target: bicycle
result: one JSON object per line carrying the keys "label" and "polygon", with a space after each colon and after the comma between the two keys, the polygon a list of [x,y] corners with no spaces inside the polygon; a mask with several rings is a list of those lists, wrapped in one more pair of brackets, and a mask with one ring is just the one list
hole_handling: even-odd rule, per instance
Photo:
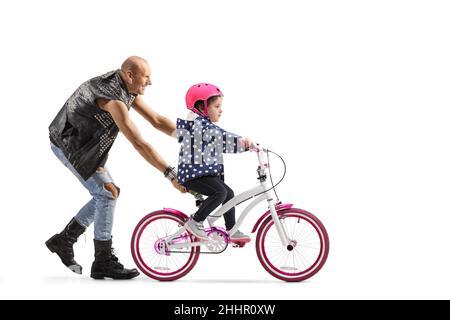
{"label": "bicycle", "polygon": [[[251,210],[259,203],[266,199],[269,209],[259,217],[251,232],[257,231],[256,242],[256,250],[259,261],[267,272],[276,278],[290,282],[302,281],[315,275],[323,266],[327,260],[329,249],[329,239],[326,229],[319,219],[307,211],[293,207],[293,204],[282,204],[278,199],[275,188],[284,178],[286,171],[286,165],[283,159],[277,154],[256,144],[252,146],[251,150],[257,153],[259,164],[257,171],[258,175],[259,185],[237,195],[217,209],[207,219],[210,228],[204,228],[208,236],[208,241],[198,239],[185,228],[184,223],[190,218],[185,214],[177,209],[165,208],[151,213],[142,218],[136,226],[132,235],[131,248],[133,258],[138,268],[145,274],[151,278],[162,281],[171,281],[183,277],[193,269],[197,262],[201,253],[218,254],[226,250],[231,242],[235,247],[244,247],[246,242],[232,242],[229,236],[236,232]],[[214,226],[214,222],[230,209],[257,196],[241,213],[234,227],[228,232],[223,228]],[[284,174],[280,181],[274,186],[270,172],[269,158],[269,152],[275,154],[282,160],[284,167]],[[266,171],[268,170],[272,186],[268,184]],[[201,247],[206,247],[207,251],[200,251]]]}

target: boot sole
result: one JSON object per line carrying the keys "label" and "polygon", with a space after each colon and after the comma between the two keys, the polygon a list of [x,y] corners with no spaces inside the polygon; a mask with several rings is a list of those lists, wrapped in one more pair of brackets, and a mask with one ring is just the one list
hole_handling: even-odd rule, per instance
{"label": "boot sole", "polygon": [[128,280],[136,277],[139,276],[140,273],[129,275],[120,276],[107,274],[99,273],[97,274],[91,274],[91,278],[98,280],[103,280],[106,278],[110,278],[114,280]]}
{"label": "boot sole", "polygon": [[82,274],[82,269],[81,265],[71,265],[66,267],[71,270],[73,272],[80,275]]}

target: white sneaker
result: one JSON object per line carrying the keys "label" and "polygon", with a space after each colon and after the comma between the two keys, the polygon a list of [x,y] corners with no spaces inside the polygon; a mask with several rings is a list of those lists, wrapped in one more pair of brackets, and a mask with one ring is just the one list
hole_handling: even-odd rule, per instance
{"label": "white sneaker", "polygon": [[236,241],[249,242],[251,240],[250,236],[247,235],[238,230],[232,235],[230,235],[230,240],[232,241]]}
{"label": "white sneaker", "polygon": [[185,224],[186,229],[198,238],[206,240],[208,240],[208,237],[205,231],[204,230],[203,222],[198,222],[196,221],[191,217]]}

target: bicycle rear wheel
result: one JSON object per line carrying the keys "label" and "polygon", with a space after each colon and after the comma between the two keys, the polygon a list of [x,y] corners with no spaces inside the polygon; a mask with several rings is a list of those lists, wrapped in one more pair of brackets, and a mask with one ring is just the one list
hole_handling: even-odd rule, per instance
{"label": "bicycle rear wheel", "polygon": [[[132,256],[138,268],[146,275],[154,279],[162,281],[169,281],[178,279],[190,272],[197,262],[199,257],[200,246],[180,248],[175,249],[178,252],[171,252],[168,250],[164,239],[173,234],[184,224],[183,218],[175,214],[164,211],[156,211],[145,216],[137,225],[133,233],[131,244]],[[193,243],[193,237],[186,232],[178,238],[178,242]]]}
{"label": "bicycle rear wheel", "polygon": [[287,234],[289,245],[284,247],[282,244],[272,217],[267,218],[260,227],[257,234],[256,245],[257,255],[264,268],[273,276],[282,280],[291,282],[302,281],[311,277],[317,273],[323,266],[328,256],[329,248],[329,240],[325,227],[315,216],[308,212],[300,209],[291,208],[283,211],[279,215],[279,219]]}

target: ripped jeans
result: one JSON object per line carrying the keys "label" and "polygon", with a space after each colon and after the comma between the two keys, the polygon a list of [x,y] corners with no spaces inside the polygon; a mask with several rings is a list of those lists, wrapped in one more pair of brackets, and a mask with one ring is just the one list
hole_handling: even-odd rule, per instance
{"label": "ripped jeans", "polygon": [[[115,185],[113,180],[106,167],[100,172],[98,171],[91,176],[88,180],[84,180],[78,173],[66,158],[61,149],[52,144],[51,143],[51,148],[56,156],[77,178],[89,192],[93,198],[84,205],[75,216],[77,222],[86,228],[94,222],[94,238],[101,241],[110,240],[113,222],[114,211],[116,203],[116,199],[110,191],[105,188],[105,184],[110,183]],[[121,190],[117,187],[118,191]]]}

